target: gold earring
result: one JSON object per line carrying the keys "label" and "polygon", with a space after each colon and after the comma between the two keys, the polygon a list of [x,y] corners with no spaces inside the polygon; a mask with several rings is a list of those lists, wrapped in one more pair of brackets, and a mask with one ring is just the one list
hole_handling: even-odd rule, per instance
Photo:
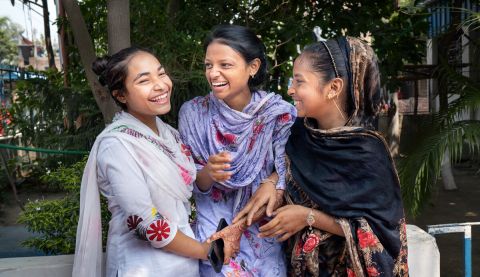
{"label": "gold earring", "polygon": [[330,91],[327,95],[327,99],[329,99],[329,100],[334,98],[338,95],[333,91]]}
{"label": "gold earring", "polygon": [[255,77],[255,74],[252,74],[250,75],[252,79]]}

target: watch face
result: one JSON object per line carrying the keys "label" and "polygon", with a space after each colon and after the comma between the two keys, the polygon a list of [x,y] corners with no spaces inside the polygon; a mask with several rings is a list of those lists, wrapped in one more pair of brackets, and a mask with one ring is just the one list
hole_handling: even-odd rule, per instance
{"label": "watch face", "polygon": [[313,214],[313,210],[310,210],[310,211],[306,219],[307,223],[310,227],[315,223],[315,219]]}

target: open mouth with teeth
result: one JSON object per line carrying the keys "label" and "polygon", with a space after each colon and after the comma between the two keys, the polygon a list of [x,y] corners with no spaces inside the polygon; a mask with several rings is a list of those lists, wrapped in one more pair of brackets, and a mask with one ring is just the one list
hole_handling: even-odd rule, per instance
{"label": "open mouth with teeth", "polygon": [[217,88],[226,86],[227,84],[228,86],[228,82],[213,82],[211,83],[212,87],[213,87]]}
{"label": "open mouth with teeth", "polygon": [[149,99],[149,101],[156,103],[163,104],[167,102],[168,100],[168,93],[166,93],[161,95],[154,97],[156,98]]}

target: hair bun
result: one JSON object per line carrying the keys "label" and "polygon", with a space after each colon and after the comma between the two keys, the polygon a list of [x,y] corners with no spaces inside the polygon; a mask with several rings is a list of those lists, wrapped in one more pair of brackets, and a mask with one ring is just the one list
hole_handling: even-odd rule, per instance
{"label": "hair bun", "polygon": [[106,70],[108,62],[109,62],[110,58],[111,57],[107,55],[103,57],[97,57],[95,61],[92,64],[92,69],[94,72],[99,78],[100,83],[104,86],[105,86],[104,74]]}

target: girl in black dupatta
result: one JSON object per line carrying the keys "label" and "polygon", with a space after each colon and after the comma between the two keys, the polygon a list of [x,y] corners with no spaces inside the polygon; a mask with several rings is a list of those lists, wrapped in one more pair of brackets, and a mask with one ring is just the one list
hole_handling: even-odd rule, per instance
{"label": "girl in black dupatta", "polygon": [[398,176],[388,148],[382,136],[372,130],[380,101],[380,86],[377,59],[371,47],[356,38],[342,37],[309,45],[295,61],[293,83],[288,92],[295,102],[299,117],[292,128],[292,133],[286,146],[288,168],[286,196],[287,204],[274,212],[274,219],[260,228],[262,237],[277,237],[281,241],[288,240],[287,254],[291,262],[289,270],[291,276],[408,276],[406,230]]}

